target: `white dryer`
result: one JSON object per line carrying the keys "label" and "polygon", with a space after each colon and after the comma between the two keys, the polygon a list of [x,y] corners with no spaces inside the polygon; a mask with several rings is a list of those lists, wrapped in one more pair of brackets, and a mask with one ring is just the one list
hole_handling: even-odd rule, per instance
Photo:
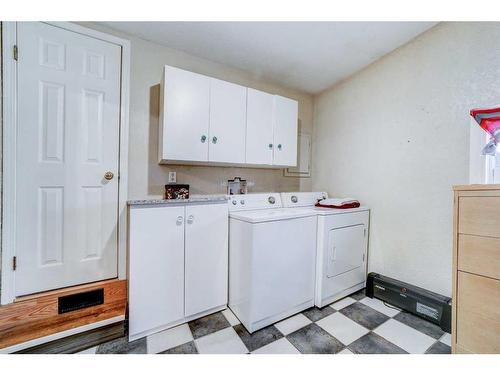
{"label": "white dryer", "polygon": [[230,214],[229,225],[229,307],[250,333],[308,308],[314,305],[316,244],[317,221],[316,213],[312,210],[282,208],[280,193],[231,195],[228,202]]}
{"label": "white dryer", "polygon": [[284,207],[299,209],[314,210],[318,216],[317,235],[317,251],[316,272],[315,305],[319,307],[323,307],[356,291],[364,288],[366,282],[369,220],[369,208],[365,207],[350,209],[336,209],[313,207],[318,199],[326,198],[327,194],[323,192],[297,192],[293,193],[282,193],[282,199]]}

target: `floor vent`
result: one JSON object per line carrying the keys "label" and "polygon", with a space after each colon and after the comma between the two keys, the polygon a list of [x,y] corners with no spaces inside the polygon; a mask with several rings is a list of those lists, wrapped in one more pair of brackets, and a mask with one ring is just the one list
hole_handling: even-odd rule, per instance
{"label": "floor vent", "polygon": [[73,311],[82,309],[93,306],[99,305],[104,303],[104,288],[94,290],[65,296],[58,298],[58,313],[61,314]]}

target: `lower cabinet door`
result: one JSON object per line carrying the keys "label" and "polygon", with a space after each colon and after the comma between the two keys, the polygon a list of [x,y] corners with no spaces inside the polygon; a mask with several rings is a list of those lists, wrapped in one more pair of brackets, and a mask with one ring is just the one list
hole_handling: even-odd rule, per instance
{"label": "lower cabinet door", "polygon": [[227,304],[228,282],[228,210],[226,204],[212,204],[210,205],[194,205],[186,207],[185,254],[185,315],[190,316],[223,305]]}
{"label": "lower cabinet door", "polygon": [[129,335],[132,339],[142,337],[184,317],[184,219],[185,207],[135,207],[130,209],[129,222]]}
{"label": "lower cabinet door", "polygon": [[459,271],[457,278],[457,297],[456,343],[460,350],[478,354],[500,354],[500,280],[490,278]]}

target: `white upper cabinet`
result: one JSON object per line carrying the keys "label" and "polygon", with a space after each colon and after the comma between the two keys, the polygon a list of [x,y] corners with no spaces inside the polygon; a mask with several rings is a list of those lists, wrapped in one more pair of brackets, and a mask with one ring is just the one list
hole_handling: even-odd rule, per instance
{"label": "white upper cabinet", "polygon": [[273,108],[274,96],[270,94],[260,91],[254,89],[248,88],[247,101],[247,116],[246,139],[246,164],[258,164],[273,165]]}
{"label": "white upper cabinet", "polygon": [[245,139],[246,117],[246,106],[247,88],[234,84],[216,79],[210,79],[210,112],[209,135],[209,161],[213,162],[230,163],[236,163],[241,164],[245,163]]}
{"label": "white upper cabinet", "polygon": [[164,77],[162,91],[162,110],[160,128],[159,157],[160,161],[166,160],[179,161],[208,161],[209,106],[210,102],[210,78],[202,75],[182,70],[174,67],[166,66],[164,72]]}
{"label": "white upper cabinet", "polygon": [[159,163],[214,164],[272,167],[288,167],[297,165],[298,109],[297,101],[172,67],[166,65],[161,90],[161,108],[159,138]]}
{"label": "white upper cabinet", "polygon": [[281,166],[297,166],[297,145],[298,123],[298,103],[294,100],[279,96],[274,96],[274,130],[273,134],[274,144],[273,148],[274,152],[273,164]]}

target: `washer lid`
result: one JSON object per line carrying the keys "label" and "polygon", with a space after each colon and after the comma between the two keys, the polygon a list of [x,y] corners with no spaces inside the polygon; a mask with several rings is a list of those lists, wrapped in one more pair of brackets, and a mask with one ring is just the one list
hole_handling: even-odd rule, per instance
{"label": "washer lid", "polygon": [[300,209],[280,208],[278,209],[267,209],[247,211],[236,211],[230,212],[230,218],[231,218],[251,223],[255,223],[266,222],[290,219],[308,217],[312,216],[316,216],[316,212],[312,209]]}

